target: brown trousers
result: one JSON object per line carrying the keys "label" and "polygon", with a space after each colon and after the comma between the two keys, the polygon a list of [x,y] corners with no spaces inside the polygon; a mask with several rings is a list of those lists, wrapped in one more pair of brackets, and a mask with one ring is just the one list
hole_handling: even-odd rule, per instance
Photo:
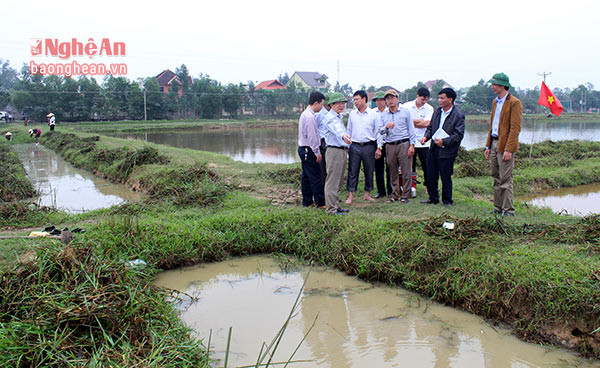
{"label": "brown trousers", "polygon": [[[391,199],[398,199],[402,198],[407,199],[411,197],[412,169],[412,157],[408,157],[408,150],[410,146],[410,142],[408,141],[403,143],[395,145],[386,145],[386,153],[387,161],[390,171],[390,179],[392,186],[392,192]],[[402,179],[404,184],[401,189],[398,178],[399,177],[399,167],[402,172]]]}
{"label": "brown trousers", "polygon": [[513,201],[513,181],[514,153],[510,161],[502,161],[503,152],[498,152],[498,140],[493,140],[491,149],[490,150],[490,157],[491,175],[494,181],[493,185],[494,201],[494,205],[496,210],[501,212],[505,211],[510,213],[514,212]]}
{"label": "brown trousers", "polygon": [[326,206],[326,211],[329,215],[335,213],[339,207],[339,195],[343,181],[344,172],[347,161],[347,149],[343,149],[331,147],[328,147],[326,151],[326,169],[327,175],[324,190]]}

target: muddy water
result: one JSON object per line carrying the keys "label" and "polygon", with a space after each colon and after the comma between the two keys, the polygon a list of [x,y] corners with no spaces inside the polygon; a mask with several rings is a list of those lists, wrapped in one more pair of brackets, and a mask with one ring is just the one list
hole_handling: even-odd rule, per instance
{"label": "muddy water", "polygon": [[[273,361],[287,361],[296,347],[316,319],[314,327],[292,359],[304,361],[290,367],[378,367],[598,367],[597,362],[585,360],[563,350],[520,342],[506,330],[491,326],[476,316],[433,303],[403,289],[372,285],[330,269],[318,268],[310,273],[299,307],[291,320]],[[158,276],[155,284],[188,293],[175,303],[181,311],[181,319],[206,341],[212,330],[211,349],[216,359],[223,359],[229,327],[233,326],[229,359],[230,366],[255,365],[263,342],[269,344],[287,317],[306,277],[307,268],[283,273],[274,259],[263,256],[257,256],[164,272]]]}
{"label": "muddy water", "polygon": [[[116,137],[137,139],[184,148],[188,148],[225,154],[237,161],[256,163],[266,162],[273,163],[285,163],[300,162],[297,153],[297,140],[298,134],[297,127],[280,127],[278,128],[257,128],[247,129],[213,130],[192,129],[169,132],[129,133],[111,134]],[[523,126],[519,139],[523,143],[539,142],[550,139],[554,141],[576,139],[600,141],[600,123],[542,123],[536,124],[528,123]],[[479,148],[485,145],[488,129],[487,124],[468,124],[462,144],[467,149]]]}
{"label": "muddy water", "polygon": [[128,190],[125,186],[109,182],[90,173],[73,167],[53,151],[40,144],[21,144],[13,147],[24,167],[29,178],[32,182],[35,189],[42,193],[38,200],[41,205],[58,208],[68,212],[80,212],[109,207],[127,201],[139,201],[144,195]]}
{"label": "muddy water", "polygon": [[584,216],[592,214],[600,214],[600,184],[583,185],[569,188],[564,188],[548,190],[532,196],[522,198],[521,200],[531,205],[539,207],[547,207],[552,208],[553,212],[562,213],[578,216]]}

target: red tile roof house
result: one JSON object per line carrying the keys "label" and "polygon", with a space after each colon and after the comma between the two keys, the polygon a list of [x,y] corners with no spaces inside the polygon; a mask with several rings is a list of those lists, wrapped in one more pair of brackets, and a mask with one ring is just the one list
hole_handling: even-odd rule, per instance
{"label": "red tile roof house", "polygon": [[269,80],[259,83],[255,88],[255,90],[263,89],[264,90],[269,90],[286,89],[286,87],[284,84],[277,80]]}
{"label": "red tile roof house", "polygon": [[155,77],[160,87],[160,91],[164,93],[168,93],[170,88],[174,88],[178,95],[178,96],[182,96],[182,90],[180,87],[182,84],[180,78],[173,72],[167,69],[162,72]]}

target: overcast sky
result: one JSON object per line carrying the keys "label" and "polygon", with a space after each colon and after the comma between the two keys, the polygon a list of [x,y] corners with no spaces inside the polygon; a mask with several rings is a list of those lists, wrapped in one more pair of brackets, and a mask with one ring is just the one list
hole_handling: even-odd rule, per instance
{"label": "overcast sky", "polygon": [[[160,71],[185,64],[193,77],[203,73],[223,83],[272,80],[285,71],[291,76],[294,71],[316,71],[326,74],[333,85],[338,79],[337,62],[339,62],[339,83],[349,83],[356,89],[363,85],[391,85],[402,90],[422,81],[441,78],[457,88],[473,85],[481,78],[488,79],[496,72],[505,72],[513,85],[523,88],[534,88],[543,80],[537,73],[552,72],[546,83],[552,88],[574,87],[589,82],[600,89],[600,28],[598,24],[600,5],[599,1],[515,0],[489,1],[484,0],[428,1],[302,1],[284,0],[228,1],[220,0],[141,2],[113,1],[8,1],[3,2],[0,29],[0,58],[8,61],[18,70],[32,59],[30,52],[30,38],[57,38],[61,41],[109,38],[126,44],[127,56],[106,59],[106,62],[126,62],[130,79],[157,75]],[[53,57],[51,62],[64,62]],[[77,58],[81,63],[90,59]],[[105,61],[97,58],[93,62]]]}

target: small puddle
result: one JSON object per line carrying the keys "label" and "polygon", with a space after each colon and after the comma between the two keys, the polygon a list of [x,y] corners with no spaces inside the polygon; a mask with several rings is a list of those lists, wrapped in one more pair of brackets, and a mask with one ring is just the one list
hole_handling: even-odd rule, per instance
{"label": "small puddle", "polygon": [[[316,319],[314,327],[293,358],[296,362],[289,367],[330,367],[335,368],[364,367],[599,367],[598,362],[586,360],[564,350],[525,343],[512,336],[508,330],[492,327],[479,317],[431,302],[403,289],[372,285],[328,268],[312,268],[298,310],[291,320],[272,362],[286,362]],[[225,355],[229,326],[232,330],[229,367],[237,367],[247,365],[255,366],[263,342],[269,344],[286,319],[303,284],[308,268],[283,273],[274,257],[254,256],[219,263],[202,265],[163,272],[157,276],[156,285],[184,292],[175,302],[181,313],[181,319],[206,343],[211,332],[211,350],[214,359],[223,359]],[[222,360],[216,366],[224,366]]]}
{"label": "small puddle", "polygon": [[549,207],[553,212],[562,213],[578,216],[584,216],[600,213],[600,184],[596,183],[594,184],[584,185],[573,187],[547,190],[541,193],[520,199],[530,205],[538,207]]}
{"label": "small puddle", "polygon": [[56,153],[40,144],[20,144],[13,147],[25,169],[27,174],[33,185],[41,194],[38,200],[40,205],[54,207],[71,213],[88,211],[108,207],[128,201],[138,201],[143,198],[143,194],[129,190],[123,185],[111,183],[88,172],[73,167]]}

